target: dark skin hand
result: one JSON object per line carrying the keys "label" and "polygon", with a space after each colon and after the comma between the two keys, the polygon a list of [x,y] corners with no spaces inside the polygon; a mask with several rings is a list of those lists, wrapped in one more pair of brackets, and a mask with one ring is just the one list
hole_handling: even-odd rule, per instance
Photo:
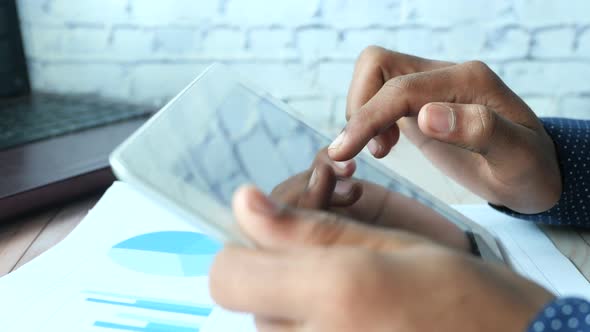
{"label": "dark skin hand", "polygon": [[538,213],[551,208],[558,200],[561,194],[561,178],[553,142],[532,110],[484,63],[475,61],[458,64],[420,58],[387,50],[379,47],[369,47],[358,58],[348,95],[346,116],[348,120],[346,127],[330,146],[329,155],[334,161],[344,161],[354,157],[367,145],[375,157],[380,158],[388,154],[399,138],[400,130],[440,169],[455,180],[491,203],[505,206],[522,213]]}
{"label": "dark skin hand", "polygon": [[554,296],[542,288],[501,266],[487,263],[468,255],[437,244],[417,235],[392,229],[385,229],[364,224],[330,212],[278,206],[253,187],[245,187],[238,190],[234,197],[233,210],[241,229],[257,245],[256,249],[232,246],[225,247],[217,256],[210,273],[211,294],[217,303],[231,310],[254,313],[259,332],[304,331],[308,332],[397,331],[403,332],[422,331],[458,332],[467,331],[493,331],[516,332],[524,331],[532,318]]}
{"label": "dark skin hand", "polygon": [[345,163],[335,163],[328,157],[327,149],[322,149],[317,155],[309,169],[293,176],[276,186],[270,196],[274,200],[295,207],[329,211],[364,223],[381,227],[394,228],[419,234],[446,246],[464,251],[469,250],[469,243],[463,231],[431,209],[412,199],[389,190],[377,184],[352,178],[357,165],[352,161]]}
{"label": "dark skin hand", "polygon": [[354,164],[350,161],[366,144],[376,158],[384,157],[396,143],[401,130],[437,166],[453,178],[489,201],[527,214],[543,211],[554,205],[561,193],[560,175],[553,143],[530,108],[481,61],[458,64],[422,59],[371,46],[359,57],[349,92],[347,110],[348,125],[326,152],[320,153],[310,169],[287,180],[276,188],[271,201],[252,186],[241,188],[234,196],[233,210],[241,229],[256,245],[256,249],[227,246],[216,258],[210,274],[211,292],[216,302],[228,309],[254,313],[259,331],[339,331],[524,331],[536,313],[554,296],[542,288],[501,266],[484,262],[452,248],[464,248],[464,236],[445,238],[440,234],[457,234],[447,221],[438,219],[422,206],[378,186],[353,179]]}

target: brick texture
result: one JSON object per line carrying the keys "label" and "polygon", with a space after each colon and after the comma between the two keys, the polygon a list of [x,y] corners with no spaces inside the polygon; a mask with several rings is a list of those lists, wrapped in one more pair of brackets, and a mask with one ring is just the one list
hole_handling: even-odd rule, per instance
{"label": "brick texture", "polygon": [[365,46],[373,44],[421,56],[453,61],[484,60],[540,115],[590,118],[590,14],[590,2],[585,0],[558,1],[544,0],[451,0],[447,1],[425,0],[285,0],[281,1],[253,0],[172,0],[168,1],[136,0],[18,0],[19,8],[34,87],[41,90],[92,92],[160,105],[165,102],[211,62],[218,61],[228,64],[260,86],[289,103],[312,121],[328,130],[337,129],[344,124],[345,98],[355,59]]}

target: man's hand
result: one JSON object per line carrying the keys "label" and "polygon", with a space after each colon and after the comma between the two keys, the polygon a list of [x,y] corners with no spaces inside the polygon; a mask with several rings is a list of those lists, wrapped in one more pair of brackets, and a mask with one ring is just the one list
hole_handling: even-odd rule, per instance
{"label": "man's hand", "polygon": [[343,162],[334,162],[328,157],[327,149],[322,149],[317,155],[309,169],[293,176],[276,186],[270,196],[275,201],[295,207],[328,211],[360,221],[364,223],[399,229],[419,234],[446,246],[465,251],[470,250],[470,244],[464,232],[451,222],[441,216],[433,210],[410,198],[373,183],[356,179],[352,177],[356,169],[354,160]]}
{"label": "man's hand", "polygon": [[[352,177],[356,169],[356,164],[354,160],[350,160],[343,162],[334,162],[328,157],[327,149],[322,149],[317,154],[311,166],[305,171],[295,175],[278,184],[271,192],[271,198],[294,207],[299,207],[309,209],[327,209],[335,207],[349,207],[359,200],[362,194],[362,185]],[[364,212],[371,213],[369,210]]]}
{"label": "man's hand", "polygon": [[244,232],[259,246],[258,250],[228,246],[217,256],[210,274],[210,285],[213,298],[221,305],[231,310],[254,313],[259,331],[355,332],[360,331],[524,331],[532,317],[554,296],[543,289],[500,266],[492,265],[437,245],[421,237],[404,232],[370,226],[331,213],[289,208],[275,205],[256,189],[246,187],[239,190],[234,197],[234,212]]}
{"label": "man's hand", "polygon": [[531,109],[501,81],[499,77],[482,62],[470,62],[458,64],[424,59],[394,52],[377,47],[369,47],[362,53],[357,62],[347,101],[347,127],[330,147],[329,154],[332,159],[340,161],[352,158],[367,144],[374,156],[379,158],[386,155],[399,139],[399,129],[439,168],[460,183],[492,203],[505,206],[522,213],[538,213],[551,208],[557,201],[561,193],[561,178],[553,143],[540,122]]}

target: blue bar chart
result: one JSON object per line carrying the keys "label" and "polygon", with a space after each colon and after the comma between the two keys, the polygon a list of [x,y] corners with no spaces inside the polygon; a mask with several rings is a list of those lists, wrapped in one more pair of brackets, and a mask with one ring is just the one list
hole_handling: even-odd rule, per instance
{"label": "blue bar chart", "polygon": [[108,319],[98,320],[94,322],[93,326],[99,328],[126,331],[155,332],[165,331],[174,332],[199,332],[199,321],[203,320],[211,314],[212,308],[210,305],[203,305],[158,299],[136,297],[127,295],[111,293],[87,291],[86,302],[103,306],[114,307],[112,311],[117,313],[113,315]]}
{"label": "blue bar chart", "polygon": [[198,332],[200,328],[192,327],[187,327],[165,324],[153,323],[149,323],[144,327],[140,327],[128,325],[98,321],[94,325],[95,327],[99,327],[127,331],[155,332]]}

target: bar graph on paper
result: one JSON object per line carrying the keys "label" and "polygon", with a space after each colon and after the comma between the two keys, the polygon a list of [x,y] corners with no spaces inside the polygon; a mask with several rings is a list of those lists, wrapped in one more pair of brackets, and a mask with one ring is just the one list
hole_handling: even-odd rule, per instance
{"label": "bar graph on paper", "polygon": [[85,301],[94,305],[97,309],[101,306],[106,307],[110,307],[110,310],[97,310],[99,312],[111,311],[115,313],[94,322],[93,326],[99,328],[126,331],[157,332],[165,331],[174,332],[198,332],[201,324],[211,313],[212,307],[208,305],[201,305],[193,303],[187,303],[158,299],[135,297],[127,295],[89,291],[85,291]]}
{"label": "bar graph on paper", "polygon": [[[114,245],[108,254],[112,261],[133,271],[152,275],[181,277],[206,276],[214,255],[220,248],[219,244],[202,234],[193,232],[166,231],[143,234],[131,238]],[[176,301],[167,299],[147,298],[124,294],[95,291],[83,291],[86,304],[91,305],[94,312],[105,313],[103,317],[93,322],[93,327],[108,330],[149,332],[198,332],[201,324],[211,313],[212,305]]]}

